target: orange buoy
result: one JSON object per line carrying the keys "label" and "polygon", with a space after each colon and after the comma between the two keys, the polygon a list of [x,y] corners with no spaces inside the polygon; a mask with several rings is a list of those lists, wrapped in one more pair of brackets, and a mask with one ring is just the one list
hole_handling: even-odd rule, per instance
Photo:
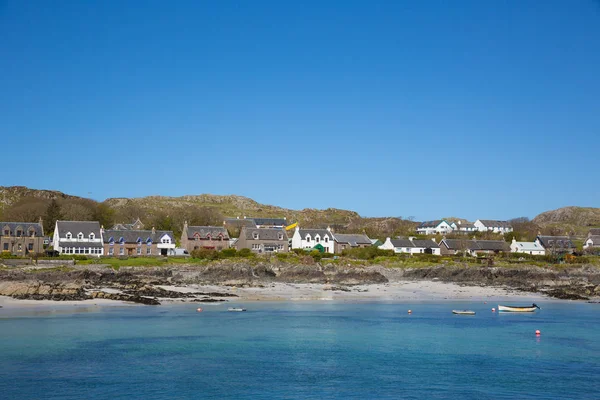
{"label": "orange buoy", "polygon": [[201,308],[197,308],[196,312],[197,310],[197,312],[201,312],[204,310]]}
{"label": "orange buoy", "polygon": [[408,312],[408,314],[411,314],[412,312],[413,311],[409,309]]}
{"label": "orange buoy", "polygon": [[494,308],[491,309],[493,313],[494,312],[497,310]]}
{"label": "orange buoy", "polygon": [[540,330],[536,330],[535,332],[536,336],[540,336],[541,335],[541,331]]}

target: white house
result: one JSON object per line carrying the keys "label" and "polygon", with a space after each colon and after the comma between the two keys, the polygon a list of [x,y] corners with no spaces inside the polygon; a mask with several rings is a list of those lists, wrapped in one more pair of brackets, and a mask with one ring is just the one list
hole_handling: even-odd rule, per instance
{"label": "white house", "polygon": [[334,237],[330,228],[324,229],[301,229],[296,227],[291,241],[292,249],[313,249],[318,244],[322,245],[326,253],[334,253]]}
{"label": "white house", "polygon": [[516,241],[513,237],[510,247],[512,253],[522,253],[534,255],[545,255],[545,249],[539,243],[535,242],[522,242]]}
{"label": "white house", "polygon": [[473,224],[478,231],[485,232],[491,231],[491,232],[504,234],[513,231],[512,225],[508,221],[486,220],[478,220]]}
{"label": "white house", "polygon": [[466,234],[478,231],[478,230],[475,225],[471,223],[458,221],[454,230],[459,233],[464,233]]}
{"label": "white house", "polygon": [[439,246],[433,239],[429,240],[419,240],[412,237],[407,239],[397,238],[399,239],[392,239],[388,237],[385,242],[377,248],[384,250],[394,250],[395,253],[420,254],[428,254],[441,255]]}
{"label": "white house", "polygon": [[600,249],[600,235],[590,235],[584,243],[583,248],[584,249],[588,249],[593,248]]}
{"label": "white house", "polygon": [[99,222],[95,221],[56,221],[53,239],[53,248],[61,254],[91,255],[98,256],[104,255],[103,248],[103,240],[101,228]]}
{"label": "white house", "polygon": [[426,235],[439,234],[443,234],[452,233],[453,229],[450,223],[445,220],[436,220],[432,221],[426,221],[421,223],[417,228],[417,233]]}

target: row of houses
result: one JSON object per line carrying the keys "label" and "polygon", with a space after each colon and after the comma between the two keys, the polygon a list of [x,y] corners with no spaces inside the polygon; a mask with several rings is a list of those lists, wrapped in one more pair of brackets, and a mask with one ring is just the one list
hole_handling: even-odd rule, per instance
{"label": "row of houses", "polygon": [[[256,253],[286,252],[292,249],[318,250],[325,253],[336,254],[348,249],[370,247],[377,242],[364,234],[335,234],[332,229],[308,229],[286,225],[286,219],[268,218],[244,218],[226,219],[223,226],[189,226],[185,221],[180,240],[180,248],[190,253],[195,250],[204,249],[222,250],[227,248],[248,249]],[[105,256],[166,256],[178,254],[176,247],[176,240],[172,231],[145,229],[144,224],[138,219],[130,224],[117,224],[106,231],[97,221],[56,221],[53,237],[51,241],[54,250],[62,254]],[[443,239],[438,243],[433,239],[401,238],[388,238],[378,248],[386,250],[392,250],[396,253],[441,255],[463,253],[474,255],[507,252],[523,253],[535,255],[575,251],[575,246],[568,236],[545,236],[539,235],[534,242],[522,242],[514,240],[509,244],[501,240]],[[21,256],[44,252],[44,244],[50,244],[44,234],[42,220],[36,223],[0,222],[0,250]],[[600,229],[591,229],[583,248],[600,248]],[[478,230],[480,222],[490,229],[510,229],[496,221],[491,222],[477,220]],[[226,227],[236,226],[240,228],[239,238],[231,238]],[[446,220],[434,225],[441,229],[454,229]],[[290,228],[294,230],[289,238]]]}
{"label": "row of houses", "polygon": [[446,255],[467,254],[472,256],[476,256],[486,254],[496,254],[502,252],[507,252],[520,253],[532,255],[541,255],[561,253],[572,253],[576,251],[576,247],[568,236],[543,236],[539,235],[534,242],[520,242],[513,239],[510,244],[502,240],[453,239],[443,239],[437,244],[434,239],[428,240],[417,240],[411,237],[407,239],[401,238],[393,239],[387,238],[384,244],[378,247],[384,250],[392,250],[396,253]]}
{"label": "row of houses", "polygon": [[462,233],[467,234],[477,232],[490,232],[503,234],[514,231],[512,226],[508,221],[488,220],[477,220],[474,224],[459,221],[457,222],[450,222],[443,219],[442,220],[426,221],[423,222],[417,226],[416,230],[418,234],[428,235],[458,233]]}

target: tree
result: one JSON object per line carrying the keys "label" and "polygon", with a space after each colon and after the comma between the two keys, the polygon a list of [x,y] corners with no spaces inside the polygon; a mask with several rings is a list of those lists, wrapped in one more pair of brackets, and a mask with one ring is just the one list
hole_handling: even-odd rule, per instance
{"label": "tree", "polygon": [[31,198],[24,198],[4,210],[3,219],[16,222],[37,222],[44,214],[46,207],[46,201],[42,199],[29,197]]}
{"label": "tree", "polygon": [[44,218],[44,228],[45,232],[51,232],[54,228],[56,221],[62,219],[62,211],[60,206],[56,200],[52,199],[46,210]]}

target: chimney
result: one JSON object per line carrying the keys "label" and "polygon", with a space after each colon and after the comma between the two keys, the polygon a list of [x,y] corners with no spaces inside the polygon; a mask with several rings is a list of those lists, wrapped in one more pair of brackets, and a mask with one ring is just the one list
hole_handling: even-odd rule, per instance
{"label": "chimney", "polygon": [[104,234],[104,227],[102,224],[100,230],[101,234]]}
{"label": "chimney", "polygon": [[38,223],[43,226],[43,220],[41,216],[40,215]]}
{"label": "chimney", "polygon": [[154,225],[152,228],[152,234],[155,234],[156,232]]}
{"label": "chimney", "polygon": [[188,228],[188,223],[187,221],[188,220],[184,221],[183,232],[187,232]]}

